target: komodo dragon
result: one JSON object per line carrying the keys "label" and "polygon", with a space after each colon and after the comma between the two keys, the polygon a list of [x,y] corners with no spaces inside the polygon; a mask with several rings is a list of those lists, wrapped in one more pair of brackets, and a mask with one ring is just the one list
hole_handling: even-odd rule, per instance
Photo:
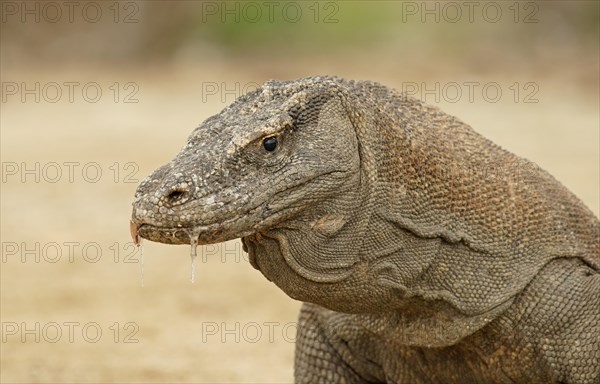
{"label": "komodo dragon", "polygon": [[584,204],[544,170],[488,141],[454,116],[376,83],[322,76],[289,81],[269,81],[255,91],[245,95],[195,129],[179,154],[144,180],[136,192],[132,218],[133,236],[170,244],[208,244],[241,238],[252,265],[291,297],[304,302],[300,313],[295,358],[295,381],[303,383],[600,383],[600,222]]}

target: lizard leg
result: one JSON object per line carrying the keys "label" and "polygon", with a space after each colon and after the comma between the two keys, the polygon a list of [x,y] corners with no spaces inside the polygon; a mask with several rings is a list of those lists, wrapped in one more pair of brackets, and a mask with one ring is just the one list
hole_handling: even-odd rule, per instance
{"label": "lizard leg", "polygon": [[302,307],[299,317],[297,338],[296,341],[294,374],[296,383],[339,383],[356,384],[365,382],[341,357],[329,341],[325,333],[319,320],[319,312],[324,309],[312,304],[305,303]]}

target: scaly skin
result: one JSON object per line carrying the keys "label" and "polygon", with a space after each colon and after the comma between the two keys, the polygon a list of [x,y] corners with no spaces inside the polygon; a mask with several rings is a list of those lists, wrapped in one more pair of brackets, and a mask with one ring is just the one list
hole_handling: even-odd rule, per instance
{"label": "scaly skin", "polygon": [[270,81],[254,92],[244,96],[197,128],[177,157],[144,180],[136,193],[132,218],[134,236],[171,244],[212,243],[241,238],[253,266],[290,296],[305,302],[300,315],[294,378],[300,383],[341,383],[382,382],[405,383],[600,383],[600,221],[572,194],[545,171],[489,142],[455,117],[375,83],[348,81],[331,77],[314,77],[291,81]]}

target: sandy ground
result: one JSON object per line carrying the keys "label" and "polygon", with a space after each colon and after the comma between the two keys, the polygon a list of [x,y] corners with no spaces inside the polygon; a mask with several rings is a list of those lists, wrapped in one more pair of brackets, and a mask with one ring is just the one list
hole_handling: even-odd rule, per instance
{"label": "sandy ground", "polygon": [[[2,211],[1,318],[2,324],[1,381],[20,383],[42,382],[63,383],[120,382],[270,383],[291,382],[296,318],[300,304],[286,296],[247,263],[238,241],[202,250],[197,261],[196,283],[189,282],[189,248],[145,243],[144,286],[140,286],[140,253],[131,246],[128,228],[131,201],[138,181],[176,154],[193,128],[233,99],[227,95],[225,104],[215,95],[203,99],[201,84],[209,77],[212,81],[243,85],[273,77],[257,71],[238,72],[235,79],[226,75],[227,69],[198,67],[115,71],[97,69],[75,72],[71,69],[46,73],[15,69],[5,77],[17,82],[98,82],[105,93],[97,103],[87,102],[77,93],[72,104],[65,96],[57,103],[25,101],[13,98],[2,104]],[[533,160],[570,188],[598,215],[599,209],[599,118],[597,88],[587,88],[561,78],[539,79],[538,103],[525,103],[506,97],[494,104],[477,97],[475,101],[439,102],[443,109],[456,115],[509,150]],[[126,82],[136,82],[138,103],[123,103]],[[510,84],[527,78],[514,75],[480,80],[497,81],[506,93]],[[384,74],[378,79],[398,89],[404,80],[397,75]],[[365,72],[347,70],[341,75],[357,78],[374,78]],[[121,92],[116,103],[110,87],[117,81]],[[289,79],[306,74],[299,72],[286,74]],[[450,81],[441,76],[432,81]]]}

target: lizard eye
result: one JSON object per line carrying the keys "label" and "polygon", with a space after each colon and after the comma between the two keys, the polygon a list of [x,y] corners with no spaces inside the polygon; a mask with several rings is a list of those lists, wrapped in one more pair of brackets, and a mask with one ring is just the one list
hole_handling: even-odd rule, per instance
{"label": "lizard eye", "polygon": [[268,137],[263,140],[263,147],[264,147],[266,151],[271,152],[275,150],[277,146],[278,142],[277,143],[277,138],[273,136],[269,137]]}

